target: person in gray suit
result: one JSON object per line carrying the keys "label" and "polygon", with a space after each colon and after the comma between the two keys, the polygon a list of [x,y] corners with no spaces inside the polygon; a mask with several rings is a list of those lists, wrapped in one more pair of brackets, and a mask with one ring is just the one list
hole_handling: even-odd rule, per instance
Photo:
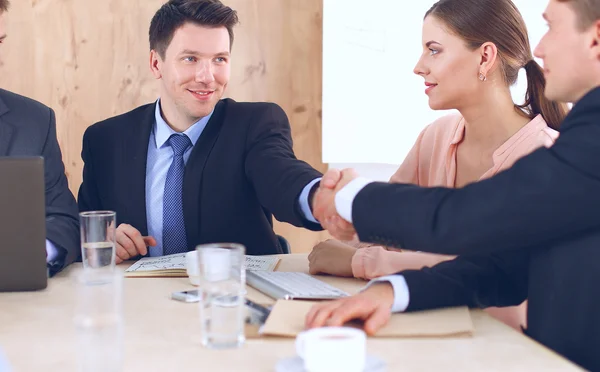
{"label": "person in gray suit", "polygon": [[[53,275],[79,257],[79,233],[78,208],[75,199],[69,189],[59,146],[56,135],[55,115],[52,109],[34,100],[0,89],[0,157],[11,156],[42,156],[44,160],[44,167],[46,211],[46,241],[47,261],[50,275]],[[4,16],[9,6],[8,0],[0,0],[0,44],[4,41],[6,37]]]}

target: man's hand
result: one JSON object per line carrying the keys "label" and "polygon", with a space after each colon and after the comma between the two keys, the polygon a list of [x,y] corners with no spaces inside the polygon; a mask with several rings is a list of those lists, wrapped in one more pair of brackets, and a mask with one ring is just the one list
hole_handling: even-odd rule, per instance
{"label": "man's hand", "polygon": [[305,324],[307,328],[315,328],[325,326],[340,326],[353,319],[359,319],[364,320],[364,329],[367,334],[373,335],[389,321],[394,300],[394,293],[392,285],[386,282],[372,284],[369,288],[358,294],[353,296],[330,302],[326,302],[318,304],[312,307],[305,319]]}
{"label": "man's hand", "polygon": [[335,169],[330,169],[323,177],[321,181],[319,190],[315,194],[313,202],[313,214],[317,220],[319,220],[322,226],[326,229],[336,238],[342,240],[353,240],[356,235],[353,225],[346,221],[338,215],[335,203],[335,194],[359,175],[352,169],[346,169],[342,171]]}
{"label": "man's hand", "polygon": [[352,264],[352,259],[357,250],[356,248],[335,240],[327,240],[316,245],[308,256],[309,262],[309,274],[317,274],[322,273],[345,277],[353,277]]}
{"label": "man's hand", "polygon": [[120,224],[116,231],[116,262],[117,264],[139,255],[147,255],[147,246],[155,246],[157,243],[153,237],[149,236],[142,236],[138,230],[132,226],[127,224]]}

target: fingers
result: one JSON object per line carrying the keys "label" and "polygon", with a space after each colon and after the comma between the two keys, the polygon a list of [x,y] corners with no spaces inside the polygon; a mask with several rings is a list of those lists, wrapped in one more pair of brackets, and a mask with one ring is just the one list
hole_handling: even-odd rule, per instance
{"label": "fingers", "polygon": [[335,207],[331,207],[334,202],[334,196],[333,191],[322,187],[320,187],[314,196],[313,201],[313,214],[317,220],[321,221],[322,220],[332,213],[331,209]]}
{"label": "fingers", "polygon": [[[389,308],[372,300],[368,296],[359,294],[345,299],[330,302],[313,306],[307,315],[305,321],[307,328],[315,328],[325,326],[341,326],[349,321],[353,319],[366,319],[371,331],[375,332],[383,326],[389,319]],[[388,315],[386,317],[386,310]],[[375,316],[374,320],[371,319]]]}
{"label": "fingers", "polygon": [[351,168],[347,168],[343,170],[342,169],[340,180],[342,180],[346,181],[346,183],[358,177],[359,177],[359,175],[357,171]]}
{"label": "fingers", "polygon": [[319,259],[319,250],[320,250],[317,245],[308,256],[309,264],[309,274],[316,275],[314,274],[319,274],[321,271],[321,263]]}
{"label": "fingers", "polygon": [[389,322],[391,316],[391,312],[388,307],[383,305],[379,305],[372,314],[365,322],[364,327],[365,332],[369,335],[373,335],[386,324]]}
{"label": "fingers", "polygon": [[309,262],[309,274],[314,275],[319,274],[320,272],[320,270],[317,264],[312,262]]}
{"label": "fingers", "polygon": [[375,307],[373,303],[369,301],[364,295],[358,294],[360,295],[353,296],[347,299],[346,303],[342,306],[338,307],[335,311],[330,314],[330,318],[326,321],[328,326],[341,326],[345,323],[353,319],[368,319],[374,311]]}
{"label": "fingers", "polygon": [[315,328],[324,326],[326,322],[330,317],[332,312],[344,304],[345,299],[340,300],[331,301],[313,306],[309,312],[306,317],[305,322],[307,328]]}
{"label": "fingers", "polygon": [[349,321],[355,319],[361,319],[365,320],[364,330],[367,334],[373,335],[390,321],[391,313],[390,308],[385,300],[381,301],[375,300],[367,295],[360,294],[348,298],[327,303],[313,306],[307,315],[305,321],[307,328],[315,328],[325,326],[342,326]]}
{"label": "fingers", "polygon": [[313,328],[314,320],[314,319],[316,315],[324,305],[325,304],[315,304],[309,311],[306,315],[305,318],[305,327],[308,328]]}
{"label": "fingers", "polygon": [[122,260],[126,260],[136,255],[136,250],[134,242],[125,231],[132,227],[128,225],[120,225],[117,231],[116,237],[117,243],[117,256],[121,258]]}
{"label": "fingers", "polygon": [[[122,224],[117,228],[116,239],[117,240],[116,253],[117,257],[123,261],[127,260],[132,257],[140,255],[147,255],[147,244],[144,238],[139,231],[132,226],[127,224]],[[155,239],[150,237],[150,239],[146,239],[150,243],[156,243]]]}
{"label": "fingers", "polygon": [[143,236],[143,239],[146,247],[147,246],[153,247],[157,245],[157,242],[155,238],[151,236]]}
{"label": "fingers", "polygon": [[126,249],[119,242],[119,238],[117,238],[117,242],[116,244],[115,251],[116,255],[115,260],[116,263],[120,263],[128,259],[129,259],[130,256]]}
{"label": "fingers", "polygon": [[344,241],[349,241],[353,240],[356,236],[356,232],[353,225],[349,223],[342,218],[338,216],[334,216],[326,219],[325,223],[323,223],[323,227],[329,231],[334,238]]}
{"label": "fingers", "polygon": [[329,169],[324,175],[320,183],[321,187],[323,187],[331,189],[335,189],[336,186],[340,180],[342,175],[341,171],[337,169]]}

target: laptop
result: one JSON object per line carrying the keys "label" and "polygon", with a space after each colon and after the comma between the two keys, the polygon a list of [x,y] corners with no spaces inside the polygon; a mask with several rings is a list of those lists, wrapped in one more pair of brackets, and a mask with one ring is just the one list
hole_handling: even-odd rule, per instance
{"label": "laptop", "polygon": [[45,196],[44,173],[44,161],[42,157],[0,157],[0,292],[7,291],[32,291],[46,288],[47,284],[48,273],[46,263],[45,232]]}

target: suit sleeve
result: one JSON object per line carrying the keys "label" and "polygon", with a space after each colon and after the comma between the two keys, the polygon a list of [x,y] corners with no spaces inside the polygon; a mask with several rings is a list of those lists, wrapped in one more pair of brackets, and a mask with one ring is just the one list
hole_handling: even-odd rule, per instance
{"label": "suit sleeve", "polygon": [[299,227],[303,227],[313,230],[321,230],[320,225],[307,221],[302,215],[299,204],[299,197],[304,187],[310,182],[323,175],[305,162],[297,159],[294,153],[291,135],[291,129],[285,112],[278,106],[274,104],[268,104],[265,109],[258,112],[249,130],[247,139],[245,168],[247,177],[251,180],[262,206],[268,210],[280,221],[286,222]]}
{"label": "suit sleeve", "polygon": [[527,298],[528,276],[528,269],[530,253],[526,251],[504,251],[498,254],[486,255],[464,255],[453,260],[444,262],[430,268],[424,268],[420,270],[408,270],[400,273],[405,278],[409,291],[409,303],[407,311],[414,311],[446,307],[461,306],[467,306],[475,308],[514,306],[520,304]]}
{"label": "suit sleeve", "polygon": [[44,158],[45,170],[46,227],[46,238],[53,243],[58,250],[61,258],[56,262],[50,264],[51,275],[80,257],[79,236],[79,223],[77,205],[72,193],[69,189],[61,154],[56,135],[56,126],[54,113],[50,108],[49,129],[42,152]]}
{"label": "suit sleeve", "polygon": [[82,157],[84,163],[83,174],[83,180],[78,193],[78,203],[80,211],[85,211],[100,210],[102,209],[99,196],[97,190],[97,186],[95,180],[95,175],[93,169],[93,161],[91,153],[90,135],[90,129],[88,128],[85,133],[83,138]]}
{"label": "suit sleeve", "polygon": [[[461,189],[433,188],[423,188],[412,185],[375,183],[369,184],[359,192],[353,202],[352,215],[360,240],[410,249],[450,255],[489,253],[518,248],[539,246],[596,227],[600,226],[600,169],[597,165],[600,152],[597,142],[600,137],[600,125],[580,123],[563,132],[553,147],[540,149],[514,163],[513,167],[489,179],[471,184]],[[584,117],[585,123],[594,122]]]}

